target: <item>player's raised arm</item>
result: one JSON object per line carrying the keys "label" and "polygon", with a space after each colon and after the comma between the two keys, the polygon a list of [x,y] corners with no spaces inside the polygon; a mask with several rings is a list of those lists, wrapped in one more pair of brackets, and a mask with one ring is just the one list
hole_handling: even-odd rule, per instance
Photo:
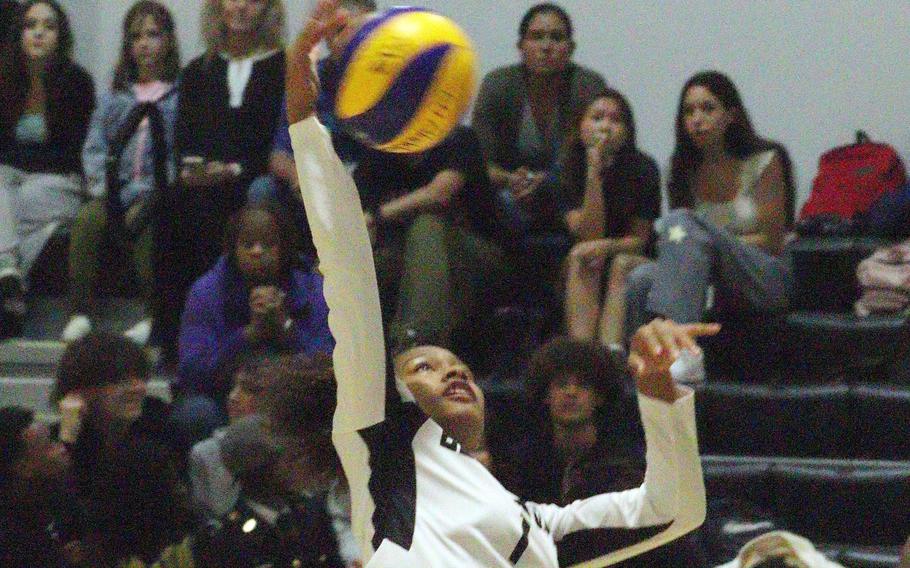
{"label": "player's raised arm", "polygon": [[356,187],[344,166],[334,151],[329,134],[313,115],[319,87],[310,56],[313,47],[344,23],[336,0],[321,0],[288,53],[286,85],[290,131],[301,191],[324,279],[324,294],[330,310],[329,325],[336,342],[333,358],[338,390],[334,426],[335,432],[351,432],[379,422],[384,419],[385,364],[380,306],[371,247]]}
{"label": "player's raised arm", "polygon": [[647,447],[647,468],[643,484],[638,488],[620,492],[603,494],[575,502],[565,507],[528,503],[529,507],[543,520],[557,542],[570,533],[601,527],[638,527],[666,525],[665,530],[632,545],[577,565],[572,568],[601,568],[629,558],[678,538],[701,525],[705,517],[705,492],[695,429],[694,396],[690,388],[676,386],[669,368],[683,350],[698,350],[696,338],[717,333],[719,326],[712,324],[678,325],[671,321],[655,320],[637,331],[632,341],[629,365],[636,378]]}

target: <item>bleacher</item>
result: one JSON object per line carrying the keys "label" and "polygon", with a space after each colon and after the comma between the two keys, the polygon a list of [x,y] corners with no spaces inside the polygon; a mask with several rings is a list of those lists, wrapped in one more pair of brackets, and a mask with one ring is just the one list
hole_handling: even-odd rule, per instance
{"label": "bleacher", "polygon": [[[776,318],[755,318],[733,323],[708,349],[708,381],[697,388],[697,415],[701,452],[709,498],[743,500],[773,512],[781,526],[812,539],[830,557],[849,567],[896,566],[899,548],[910,532],[910,326],[905,316],[858,318],[848,310],[857,293],[855,264],[880,243],[863,239],[811,239],[797,242],[792,248],[797,269],[795,311]],[[65,322],[66,300],[58,288],[46,287],[33,300],[33,308],[19,338],[0,343],[0,397],[4,404],[23,404],[37,410],[49,422],[57,416],[49,403],[54,371],[64,345],[55,340]],[[500,438],[519,436],[524,426],[521,382],[487,379],[487,398]],[[500,332],[516,343],[501,360],[490,365],[491,371],[522,368],[514,354],[528,352],[535,334],[524,328],[537,326],[537,315],[512,310],[498,314]],[[99,305],[99,326],[116,331],[141,312],[137,299],[108,294]],[[157,375],[150,385],[151,394],[167,398],[169,376]]]}

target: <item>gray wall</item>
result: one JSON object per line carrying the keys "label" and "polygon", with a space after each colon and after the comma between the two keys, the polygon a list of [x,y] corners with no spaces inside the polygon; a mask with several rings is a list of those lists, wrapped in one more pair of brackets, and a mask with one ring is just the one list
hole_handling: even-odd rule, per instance
{"label": "gray wall", "polygon": [[[904,157],[910,158],[910,55],[910,3],[905,0],[760,0],[560,0],[574,18],[578,46],[576,60],[601,72],[610,84],[624,92],[632,102],[638,124],[640,146],[666,167],[673,144],[673,119],[681,85],[694,72],[711,67],[728,73],[740,88],[758,132],[787,144],[796,165],[802,199],[807,195],[819,154],[829,147],[850,141],[855,129],[864,128],[875,138],[892,143]],[[420,4],[455,18],[476,42],[482,73],[517,59],[515,44],[518,20],[533,2],[525,0],[423,0]],[[77,28],[77,56],[103,87],[108,84],[119,46],[120,21],[133,0],[63,0]],[[162,0],[176,15],[185,62],[203,51],[198,31],[198,11],[201,1]],[[297,30],[312,0],[286,0],[290,30]]]}

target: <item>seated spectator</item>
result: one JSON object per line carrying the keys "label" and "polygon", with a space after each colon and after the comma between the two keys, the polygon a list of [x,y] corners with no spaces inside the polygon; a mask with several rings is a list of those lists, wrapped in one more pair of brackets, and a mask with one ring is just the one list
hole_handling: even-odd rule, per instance
{"label": "seated spectator", "polygon": [[54,533],[60,510],[65,504],[66,488],[65,481],[69,466],[69,457],[63,445],[51,438],[48,428],[34,420],[34,412],[24,408],[7,406],[0,409],[0,564],[9,568],[23,568],[37,566],[62,566],[63,562],[61,535]]}
{"label": "seated spectator", "polygon": [[159,300],[161,322],[156,321],[156,336],[169,350],[177,336],[179,314],[190,286],[194,280],[210,269],[217,259],[228,219],[245,204],[250,184],[254,179],[267,173],[271,144],[279,119],[285,75],[285,56],[283,48],[285,18],[283,0],[265,0],[253,2],[226,2],[222,0],[205,0],[200,19],[206,52],[189,63],[181,75],[174,140],[175,154],[179,169],[177,198],[169,205],[175,212],[161,230],[170,235],[170,241],[163,253],[168,259],[160,277],[167,283]]}
{"label": "seated spectator", "polygon": [[689,79],[682,90],[676,121],[676,145],[672,159],[669,186],[670,213],[662,219],[658,237],[656,261],[636,268],[628,279],[628,330],[654,316],[666,317],[681,322],[701,321],[712,295],[715,318],[722,321],[738,313],[775,313],[784,310],[788,303],[791,275],[790,267],[781,256],[785,234],[792,222],[794,190],[789,156],[781,145],[760,138],[755,132],[737,89],[730,79],[718,72],[701,72]]}
{"label": "seated spectator", "polygon": [[[236,502],[239,494],[239,484],[224,464],[221,457],[219,444],[224,434],[224,427],[213,431],[213,436],[194,445],[189,455],[189,473],[194,504],[202,517],[211,520],[219,519],[230,511]],[[228,395],[226,409],[229,422],[233,423],[240,418],[259,412],[261,400],[265,386],[265,374],[258,371],[264,362],[257,358],[252,358],[241,363],[233,374],[233,387]]]}
{"label": "seated spectator", "polygon": [[241,494],[235,506],[198,550],[202,566],[318,566],[343,567],[328,515],[320,502],[300,497],[297,472],[307,459],[306,451],[271,433],[263,416],[250,415],[228,426],[220,444],[222,454],[230,470],[240,480]]}
{"label": "seated spectator", "polygon": [[3,311],[20,318],[25,314],[26,306],[24,301],[25,279],[47,241],[58,228],[72,222],[81,204],[81,169],[80,155],[94,105],[94,89],[91,77],[72,60],[73,36],[67,17],[55,0],[30,0],[24,4],[16,41],[0,55],[0,131],[0,300]]}
{"label": "seated spectator", "polygon": [[375,257],[383,307],[393,344],[409,334],[430,337],[447,344],[455,331],[461,329],[479,313],[484,298],[492,298],[495,288],[502,288],[511,271],[495,224],[488,181],[476,136],[468,127],[457,127],[444,141],[430,150],[415,155],[392,155],[376,151],[367,151],[353,174],[365,208],[368,225],[374,234]]}
{"label": "seated spectator", "polygon": [[71,446],[74,487],[80,506],[82,552],[87,555],[84,564],[91,566],[113,566],[134,556],[148,562],[155,559],[169,544],[182,542],[191,526],[188,505],[180,496],[185,493],[177,481],[183,462],[169,427],[167,404],[146,396],[146,382],[149,377],[149,363],[141,348],[128,339],[113,334],[93,332],[69,345],[61,358],[55,389],[61,412],[60,438]]}
{"label": "seated spectator", "polygon": [[212,269],[196,282],[189,293],[181,324],[179,346],[180,360],[177,393],[182,399],[175,411],[175,418],[187,440],[198,441],[208,437],[214,429],[225,422],[224,403],[231,385],[224,372],[236,357],[285,353],[304,353],[329,352],[334,345],[328,325],[328,311],[322,292],[322,276],[296,269],[298,259],[296,230],[283,211],[269,203],[241,208],[228,225],[224,253]]}
{"label": "seated spectator", "polygon": [[[219,562],[215,565],[257,565],[268,562],[291,566],[290,559],[297,558],[306,566],[316,566],[319,556],[327,566],[350,566],[357,562],[343,563],[327,505],[328,497],[336,490],[340,474],[340,467],[327,430],[318,429],[318,424],[328,426],[334,402],[327,391],[313,386],[330,379],[331,369],[324,356],[314,361],[305,356],[281,358],[270,370],[261,369],[272,376],[265,399],[268,417],[252,415],[238,420],[227,428],[220,445],[225,464],[240,481],[241,495],[232,513],[226,516],[221,528],[212,540],[212,552]],[[348,524],[347,538],[353,543]]]}
{"label": "seated spectator", "polygon": [[[141,0],[128,11],[124,19],[120,60],[114,72],[113,90],[104,96],[94,114],[82,155],[89,195],[94,199],[82,207],[76,219],[70,243],[69,268],[73,314],[62,335],[63,341],[72,341],[88,333],[92,327],[90,319],[101,251],[108,242],[132,249],[142,298],[149,304],[152,297],[153,233],[147,217],[153,191],[166,189],[155,187],[153,154],[154,149],[148,118],[143,121],[124,149],[116,181],[107,179],[107,160],[113,142],[136,107],[147,102],[156,105],[163,119],[169,166],[173,163],[172,145],[177,103],[176,79],[179,72],[179,52],[172,16],[165,7],[155,1]],[[119,187],[119,208],[123,215],[122,222],[127,231],[115,231],[108,219],[107,191],[110,186]],[[145,344],[151,331],[151,319],[143,319],[124,334],[140,344]],[[149,305],[145,311],[149,317],[152,311]],[[129,233],[135,240],[126,238]]]}
{"label": "seated spectator", "polygon": [[569,239],[561,229],[556,200],[556,185],[549,179],[573,117],[597,94],[606,88],[603,78],[595,72],[573,63],[571,59],[575,46],[571,19],[564,9],[550,2],[531,7],[520,21],[518,46],[522,62],[493,70],[484,78],[475,104],[472,125],[479,137],[492,183],[512,209],[515,227],[520,234],[530,268],[536,269],[536,274],[547,277],[557,273],[562,258],[569,248]]}
{"label": "seated spectator", "polygon": [[[529,407],[539,421],[515,449],[515,456],[507,459],[499,475],[504,484],[523,499],[539,503],[550,502],[563,506],[594,495],[635,488],[642,483],[645,472],[644,440],[631,396],[623,394],[627,376],[622,362],[601,344],[557,337],[540,348],[531,361],[528,380]],[[570,535],[559,544],[560,565],[572,565],[587,557],[621,548],[636,538],[634,533],[648,534],[647,528],[636,531],[599,530]],[[621,564],[625,567],[651,566],[688,567],[706,566],[705,562],[691,535]]]}
{"label": "seated spectator", "polygon": [[[635,125],[631,108],[624,96],[617,91],[608,89],[596,96],[579,117],[563,148],[559,178],[565,197],[565,223],[577,243],[570,252],[567,265],[565,311],[567,333],[572,337],[584,341],[597,338],[606,345],[619,344],[623,341],[622,327],[625,317],[625,279],[630,270],[641,263],[652,234],[654,220],[660,215],[660,187],[659,170],[653,159],[637,150]],[[602,281],[607,279],[606,292],[602,291]]]}
{"label": "seated spectator", "polygon": [[319,354],[312,358],[302,354],[283,356],[264,365],[259,371],[267,375],[262,407],[269,420],[269,427],[273,434],[303,441],[309,461],[298,470],[299,489],[307,498],[324,501],[325,508],[331,519],[341,558],[346,568],[361,568],[361,553],[351,529],[351,506],[349,489],[336,454],[326,431],[312,433],[312,426],[325,418],[312,415],[313,403],[325,403],[327,408],[334,404],[334,398],[322,399],[318,389],[313,388],[313,380],[323,380],[327,368],[331,368],[330,358]]}

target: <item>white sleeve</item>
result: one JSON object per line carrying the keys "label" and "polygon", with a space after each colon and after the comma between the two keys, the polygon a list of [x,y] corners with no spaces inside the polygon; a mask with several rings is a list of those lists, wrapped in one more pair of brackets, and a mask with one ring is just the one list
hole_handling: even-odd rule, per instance
{"label": "white sleeve", "polygon": [[333,354],[334,370],[338,385],[336,410],[334,415],[333,432],[338,433],[353,432],[383,421],[385,413],[385,361],[380,306],[371,246],[355,184],[334,151],[329,134],[314,116],[289,126],[302,196],[324,280],[323,290],[329,309],[329,325],[336,343]]}
{"label": "white sleeve", "polygon": [[639,405],[645,432],[647,467],[643,484],[638,488],[620,492],[603,494],[576,501],[565,507],[528,503],[528,508],[541,519],[557,543],[569,533],[581,530],[606,527],[636,528],[671,523],[665,530],[643,541],[601,557],[575,565],[575,568],[600,568],[626,559],[671,541],[697,528],[704,522],[706,506],[705,491],[698,449],[695,422],[694,395],[690,392],[671,404],[639,395]]}

